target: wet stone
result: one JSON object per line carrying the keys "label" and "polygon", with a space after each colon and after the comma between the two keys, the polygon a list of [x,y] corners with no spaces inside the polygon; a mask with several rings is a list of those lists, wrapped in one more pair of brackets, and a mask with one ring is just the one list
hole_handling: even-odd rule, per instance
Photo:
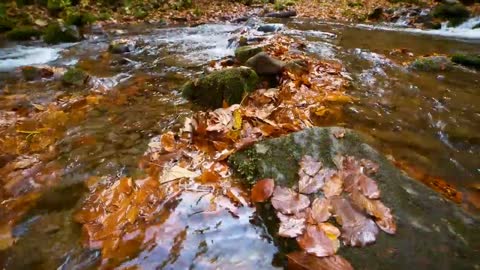
{"label": "wet stone", "polygon": [[264,52],[260,52],[246,61],[245,65],[252,68],[259,75],[272,75],[279,74],[285,66],[285,63],[282,61],[274,58],[270,56],[266,53]]}
{"label": "wet stone", "polygon": [[[328,168],[336,168],[334,161],[337,156],[352,156],[359,160],[368,159],[379,165],[379,171],[371,177],[376,181],[381,192],[381,201],[391,208],[399,229],[395,235],[379,234],[375,243],[365,248],[353,248],[342,246],[338,253],[349,261],[355,269],[475,269],[480,267],[477,250],[480,239],[480,221],[453,203],[444,199],[440,195],[419,182],[408,177],[391,164],[385,157],[368,145],[374,141],[371,137],[341,128],[312,128],[275,139],[270,139],[257,143],[251,147],[233,155],[229,160],[237,172],[250,184],[259,179],[274,178],[277,185],[292,187],[298,183],[299,161],[308,154]],[[282,250],[287,253],[297,248],[293,242],[277,237],[278,223],[269,203],[260,206],[257,210]],[[338,140],[335,136],[339,132],[344,132],[344,136]]]}

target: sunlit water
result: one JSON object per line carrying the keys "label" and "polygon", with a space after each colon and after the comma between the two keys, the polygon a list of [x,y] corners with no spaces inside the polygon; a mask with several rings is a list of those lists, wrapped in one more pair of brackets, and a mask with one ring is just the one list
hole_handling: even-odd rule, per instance
{"label": "sunlit water", "polygon": [[[234,48],[228,48],[230,33],[238,29],[240,25],[205,25],[193,28],[158,28],[151,26],[130,27],[117,32],[110,28],[105,35],[93,36],[87,41],[67,47],[33,47],[19,46],[0,49],[0,72],[6,86],[16,84],[18,89],[8,89],[16,94],[28,94],[30,103],[48,104],[57,92],[64,90],[51,80],[19,84],[15,68],[25,65],[48,64],[60,67],[66,67],[77,64],[93,75],[91,82],[94,87],[115,98],[135,86],[142,89],[126,102],[97,108],[90,112],[81,125],[70,128],[58,143],[59,151],[57,159],[64,167],[63,184],[74,188],[60,194],[56,204],[41,204],[15,228],[14,234],[18,241],[0,260],[7,269],[52,269],[62,264],[63,269],[92,267],[100,256],[99,251],[82,249],[78,244],[81,229],[71,219],[72,211],[85,192],[81,183],[90,176],[100,175],[121,176],[134,176],[139,173],[138,162],[151,138],[165,131],[178,128],[184,118],[195,110],[192,105],[181,98],[178,89],[187,79],[200,73],[209,61],[232,55]],[[403,63],[414,59],[407,55],[395,53],[396,49],[405,48],[416,56],[436,53],[479,52],[480,40],[475,40],[476,30],[441,30],[418,36],[418,30],[393,31],[377,27],[359,27],[323,23],[306,20],[293,20],[281,28],[283,32],[306,41],[306,52],[313,57],[341,62],[352,81],[348,91],[357,101],[346,107],[344,125],[370,134],[376,138],[380,149],[400,159],[405,159],[458,186],[460,190],[467,190],[480,177],[480,98],[478,90],[480,79],[478,72],[462,69],[438,73],[423,73],[409,70]],[[164,268],[169,269],[211,269],[216,267],[232,269],[271,269],[277,250],[264,229],[255,219],[254,209],[244,207],[235,218],[227,211],[221,211],[211,216],[195,212],[210,199],[194,193],[185,193],[171,208],[173,215],[163,223],[148,229],[152,232],[162,232],[169,237],[157,236],[156,243],[151,249],[141,251],[136,257],[125,260],[122,267],[140,265],[146,269]],[[142,45],[129,53],[106,60],[99,56],[107,49],[110,39],[127,38]],[[462,31],[460,35],[442,34],[448,32]],[[0,104],[2,111],[10,108],[5,104]],[[43,229],[49,226],[57,227],[54,231]],[[80,93],[89,89],[75,89]],[[95,143],[77,143],[88,141]]]}

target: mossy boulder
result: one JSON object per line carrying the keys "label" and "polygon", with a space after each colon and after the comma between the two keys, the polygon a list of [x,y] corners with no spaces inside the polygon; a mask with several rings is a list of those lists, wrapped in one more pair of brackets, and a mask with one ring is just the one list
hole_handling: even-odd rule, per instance
{"label": "mossy boulder", "polygon": [[470,15],[469,10],[463,5],[459,3],[441,3],[436,6],[432,9],[432,13],[433,17],[438,18],[449,20],[449,24],[452,26],[458,25],[467,20]]}
{"label": "mossy boulder", "polygon": [[235,56],[240,63],[244,63],[249,59],[259,53],[263,51],[263,48],[258,46],[244,46],[237,48],[235,51]]}
{"label": "mossy boulder", "polygon": [[0,14],[0,33],[11,30],[15,27],[15,21],[5,15],[6,16],[1,16]]}
{"label": "mossy boulder", "polygon": [[96,17],[93,15],[89,13],[77,12],[69,12],[65,18],[65,24],[68,25],[74,25],[79,27],[87,25],[92,23],[96,21]]}
{"label": "mossy boulder", "polygon": [[[259,142],[252,146],[231,156],[229,162],[247,184],[254,184],[258,179],[273,178],[279,185],[293,187],[298,181],[298,163],[304,155],[309,155],[322,162],[326,167],[335,168],[334,158],[339,155],[353,156],[357,159],[365,158],[373,161],[381,167],[378,172],[372,176],[376,181],[380,189],[382,202],[392,209],[398,228],[395,235],[379,234],[375,243],[364,248],[341,247],[338,253],[350,261],[355,269],[368,269],[373,270],[390,269],[476,269],[480,267],[478,256],[480,236],[480,221],[467,213],[457,205],[443,198],[438,194],[421,183],[408,177],[391,164],[385,157],[368,145],[373,139],[367,135],[341,128],[332,127],[328,128],[312,128],[282,137]],[[277,237],[278,223],[270,203],[257,204],[257,212],[261,217],[281,252],[285,253],[297,249],[296,241]],[[345,136],[337,139],[335,135],[343,131]]]}
{"label": "mossy boulder", "polygon": [[43,38],[46,43],[52,44],[56,44],[66,42],[76,42],[81,41],[82,37],[77,27],[73,26],[67,26],[62,24],[56,23],[51,23],[46,29]]}
{"label": "mossy boulder", "polygon": [[217,108],[222,107],[224,101],[230,105],[239,103],[246,93],[254,91],[259,81],[259,77],[252,69],[244,67],[237,67],[239,68],[234,68],[219,70],[197,79],[186,83],[182,88],[182,96],[194,102],[208,107]]}
{"label": "mossy boulder", "polygon": [[88,80],[89,79],[89,75],[84,71],[78,68],[70,68],[70,69],[66,71],[62,78],[62,83],[67,86],[72,86],[70,85],[77,86],[81,86],[85,84]]}
{"label": "mossy boulder", "polygon": [[444,56],[429,56],[427,57],[421,57],[415,60],[411,63],[409,67],[413,70],[422,71],[435,72],[449,70],[454,66],[452,62],[448,57]]}
{"label": "mossy boulder", "polygon": [[23,26],[15,28],[14,29],[8,32],[7,32],[6,36],[9,40],[22,41],[30,40],[38,38],[42,35],[41,31],[33,27],[27,26]]}
{"label": "mossy boulder", "polygon": [[468,67],[478,69],[480,70],[480,54],[456,54],[452,56],[452,62]]}
{"label": "mossy boulder", "polygon": [[36,80],[41,78],[45,78],[52,77],[54,74],[52,70],[48,68],[42,67],[29,66],[25,66],[21,68],[21,70],[23,78],[27,81],[31,81]]}

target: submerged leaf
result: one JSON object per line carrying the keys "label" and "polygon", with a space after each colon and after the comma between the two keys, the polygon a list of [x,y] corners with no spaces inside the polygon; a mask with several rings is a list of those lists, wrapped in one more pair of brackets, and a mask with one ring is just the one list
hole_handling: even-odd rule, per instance
{"label": "submerged leaf", "polygon": [[299,194],[288,188],[276,186],[274,190],[273,196],[271,202],[274,208],[284,214],[294,214],[299,212],[306,208],[310,205],[310,201],[308,197],[304,195]]}
{"label": "submerged leaf", "polygon": [[356,246],[364,246],[375,242],[378,232],[378,228],[375,223],[353,207],[347,199],[337,196],[330,200],[331,201],[333,212],[337,221],[342,227],[342,239],[345,245]]}
{"label": "submerged leaf", "polygon": [[287,269],[292,270],[353,270],[353,268],[349,262],[345,259],[339,255],[334,255],[320,258],[306,253],[301,251],[296,251],[286,255],[288,259],[288,264]]}
{"label": "submerged leaf", "polygon": [[275,184],[273,179],[267,178],[268,179],[263,179],[256,182],[251,191],[251,198],[252,202],[264,202],[269,199],[272,195],[274,190]]}
{"label": "submerged leaf", "polygon": [[334,255],[339,246],[338,239],[334,240],[328,237],[325,231],[319,227],[314,225],[307,225],[306,230],[303,235],[297,237],[297,242],[301,248],[307,252],[307,253],[312,254],[319,257],[324,257]]}
{"label": "submerged leaf", "polygon": [[283,237],[292,238],[296,237],[302,234],[305,228],[305,218],[298,218],[294,216],[290,216],[284,215],[280,213],[277,213],[277,217],[278,217],[280,221],[280,225],[278,235]]}

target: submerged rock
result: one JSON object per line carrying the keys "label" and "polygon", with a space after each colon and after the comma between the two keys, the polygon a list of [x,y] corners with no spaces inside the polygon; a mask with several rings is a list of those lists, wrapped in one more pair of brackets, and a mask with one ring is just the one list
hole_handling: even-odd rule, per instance
{"label": "submerged rock", "polygon": [[411,63],[409,67],[414,70],[423,71],[442,71],[451,69],[453,66],[453,64],[448,57],[444,56],[429,56],[427,57],[421,57],[415,60]]}
{"label": "submerged rock", "polygon": [[456,54],[452,56],[452,62],[468,67],[478,69],[480,70],[480,54],[474,55],[476,54]]}
{"label": "submerged rock", "polygon": [[9,40],[20,41],[25,41],[39,38],[42,34],[42,31],[39,30],[33,27],[26,26],[22,26],[20,27],[14,28],[14,29],[8,32],[7,32],[6,36]]}
{"label": "submerged rock", "polygon": [[246,61],[245,65],[252,68],[259,75],[275,75],[280,73],[285,66],[285,63],[282,61],[274,58],[270,56],[264,52],[260,52]]}
{"label": "submerged rock", "polygon": [[43,37],[44,41],[49,44],[56,44],[64,42],[76,42],[81,41],[82,37],[77,27],[73,26],[66,26],[62,24],[56,23],[51,23],[47,28]]}
{"label": "submerged rock", "polygon": [[72,68],[65,72],[65,73],[62,78],[62,82],[63,84],[68,85],[81,86],[85,84],[89,77],[89,75],[84,71],[80,69],[76,68]]}
{"label": "submerged rock", "polygon": [[21,68],[21,71],[23,76],[26,81],[31,81],[36,80],[42,78],[48,78],[53,76],[54,72],[50,69],[43,67],[25,66]]}
{"label": "submerged rock", "polygon": [[265,17],[282,18],[287,18],[292,17],[297,15],[297,12],[295,10],[291,10],[289,11],[273,12],[267,13],[264,15]]}
{"label": "submerged rock", "polygon": [[[379,186],[382,202],[391,209],[398,226],[396,234],[390,235],[384,233],[378,234],[376,242],[369,246],[361,248],[341,247],[338,253],[350,261],[355,269],[475,269],[480,267],[478,256],[478,244],[480,240],[480,221],[465,213],[462,209],[419,182],[408,177],[396,168],[383,156],[367,144],[372,138],[352,131],[334,127],[330,128],[312,128],[282,137],[258,142],[253,146],[232,156],[229,161],[246,182],[253,184],[259,179],[273,178],[278,185],[291,187],[298,184],[299,161],[307,154],[320,161],[328,168],[335,168],[334,160],[338,156],[350,155],[358,159],[368,159],[379,165],[379,169],[372,177]],[[297,249],[296,242],[277,237],[278,221],[274,216],[272,206],[267,203],[258,206],[257,210],[282,251],[287,252]],[[345,134],[340,139],[336,138],[339,133]]]}
{"label": "submerged rock", "polygon": [[133,45],[125,41],[113,41],[109,44],[108,51],[114,54],[119,54],[126,53],[131,51],[131,46],[133,49]]}
{"label": "submerged rock", "polygon": [[281,24],[262,24],[264,25],[260,25],[257,29],[259,31],[267,33],[273,32],[277,32],[281,30],[283,27],[283,25]]}
{"label": "submerged rock", "polygon": [[245,94],[253,91],[258,83],[259,79],[256,73],[251,68],[239,67],[237,68],[232,68],[215,71],[208,75],[186,83],[182,88],[182,93],[183,97],[205,106],[216,108],[222,107],[224,101],[230,105],[239,103]]}
{"label": "submerged rock", "polygon": [[240,63],[244,63],[249,59],[259,53],[263,51],[263,48],[258,46],[244,46],[237,48],[235,51],[235,56]]}

